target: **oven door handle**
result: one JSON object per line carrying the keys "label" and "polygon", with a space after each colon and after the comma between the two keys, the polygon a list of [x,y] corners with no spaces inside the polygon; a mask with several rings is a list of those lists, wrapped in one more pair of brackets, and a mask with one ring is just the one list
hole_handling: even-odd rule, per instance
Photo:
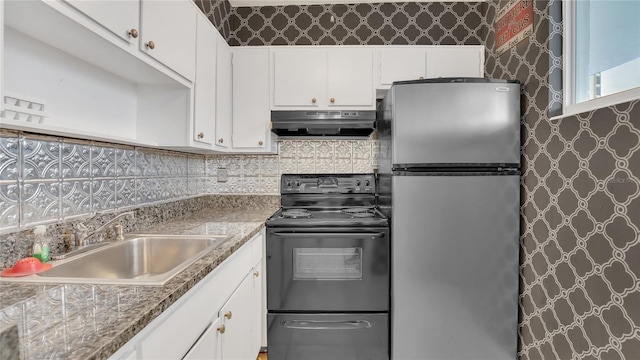
{"label": "oven door handle", "polygon": [[282,321],[282,325],[287,328],[291,329],[314,330],[353,330],[370,328],[373,326],[371,322],[366,320],[344,321],[325,321],[303,320],[288,320],[286,321]]}
{"label": "oven door handle", "polygon": [[336,233],[332,232],[326,233],[306,233],[294,232],[290,233],[286,232],[275,232],[270,235],[281,236],[285,236],[308,237],[320,237],[318,236],[324,237],[331,236],[350,237],[348,236],[357,237],[370,236],[374,238],[381,238],[386,236],[386,233],[378,232],[380,233]]}

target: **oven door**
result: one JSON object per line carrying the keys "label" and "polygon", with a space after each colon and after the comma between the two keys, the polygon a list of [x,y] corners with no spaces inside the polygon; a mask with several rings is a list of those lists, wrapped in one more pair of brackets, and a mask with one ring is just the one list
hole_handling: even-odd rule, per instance
{"label": "oven door", "polygon": [[268,360],[363,360],[388,360],[388,315],[384,313],[369,314],[365,313],[356,314],[269,314],[267,319],[268,333]]}
{"label": "oven door", "polygon": [[387,228],[356,229],[351,228],[315,229],[290,229],[272,228],[267,230],[266,250],[267,260],[267,306],[269,311],[387,311],[389,307],[389,232]]}

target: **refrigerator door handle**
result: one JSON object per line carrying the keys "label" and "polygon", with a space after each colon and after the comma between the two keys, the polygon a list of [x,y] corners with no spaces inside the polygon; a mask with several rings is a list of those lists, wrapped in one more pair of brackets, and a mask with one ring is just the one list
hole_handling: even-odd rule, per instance
{"label": "refrigerator door handle", "polygon": [[353,330],[370,328],[374,325],[369,321],[364,320],[350,321],[325,321],[303,320],[288,320],[281,323],[286,328],[292,329],[315,330]]}

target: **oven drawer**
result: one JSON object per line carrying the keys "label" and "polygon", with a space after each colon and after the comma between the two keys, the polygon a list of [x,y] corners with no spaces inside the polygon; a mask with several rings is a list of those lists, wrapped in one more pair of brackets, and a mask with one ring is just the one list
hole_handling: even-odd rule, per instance
{"label": "oven drawer", "polygon": [[269,314],[267,319],[268,323],[268,360],[359,360],[363,359],[372,360],[389,360],[388,349],[388,314]]}
{"label": "oven drawer", "polygon": [[267,229],[267,308],[271,311],[387,311],[389,307],[389,228],[376,228],[367,230],[343,229],[332,231]]}

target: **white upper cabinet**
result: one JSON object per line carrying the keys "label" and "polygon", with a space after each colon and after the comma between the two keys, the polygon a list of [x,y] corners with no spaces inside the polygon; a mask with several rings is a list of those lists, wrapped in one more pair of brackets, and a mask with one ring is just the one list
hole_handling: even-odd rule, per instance
{"label": "white upper cabinet", "polygon": [[197,9],[190,0],[172,0],[166,1],[142,0],[140,42],[141,49],[152,57],[188,79],[193,80],[195,76],[196,19]]}
{"label": "white upper cabinet", "polygon": [[298,49],[294,48],[288,48],[284,49],[274,49],[273,53],[274,63],[274,88],[273,97],[275,106],[296,106],[300,107],[304,106],[315,107],[319,106],[324,96],[324,92],[326,72],[326,52],[317,49],[305,48]]}
{"label": "white upper cabinet", "polygon": [[129,43],[138,45],[140,10],[140,0],[122,0],[118,1],[100,0],[94,0],[90,1],[84,0],[65,0],[65,1],[96,22],[100,24],[117,36]]}
{"label": "white upper cabinet", "polygon": [[272,147],[276,144],[275,136],[270,131],[269,84],[269,48],[235,48],[233,57],[233,152],[276,152]]}
{"label": "white upper cabinet", "polygon": [[346,107],[357,109],[369,109],[374,107],[373,74],[373,48],[351,47],[290,47],[290,48],[273,48],[273,99],[272,108],[308,108],[329,109],[335,106]]}
{"label": "white upper cabinet", "polygon": [[484,46],[433,45],[435,46],[397,46],[381,47],[377,49],[377,65],[378,75],[376,88],[381,89],[388,89],[396,81],[403,81],[443,77],[484,77]]}
{"label": "white upper cabinet", "polygon": [[213,146],[215,139],[216,113],[216,102],[211,100],[216,98],[216,81],[217,31],[204,16],[197,16],[197,36],[196,59],[196,79],[194,87],[194,106],[193,129],[193,139],[195,142]]}
{"label": "white upper cabinet", "polygon": [[441,46],[427,49],[426,56],[426,78],[449,77],[482,77],[484,73],[484,46]]}
{"label": "white upper cabinet", "polygon": [[395,47],[393,48],[383,48],[378,50],[378,57],[380,65],[379,70],[379,78],[378,85],[389,86],[395,81],[414,80],[424,78],[426,74],[426,67],[425,62],[426,60],[424,48],[416,48],[412,47],[400,48]]}
{"label": "white upper cabinet", "polygon": [[335,48],[327,51],[327,90],[326,95],[329,106],[374,106],[373,77],[373,53],[372,49],[360,48],[349,48],[341,49]]}
{"label": "white upper cabinet", "polygon": [[[234,86],[232,71],[232,51],[229,45],[222,38],[218,32],[217,51],[217,60],[216,64],[217,72],[217,88],[215,100],[216,106],[216,113],[215,132],[216,136],[214,150],[225,152],[230,150],[232,143],[231,136],[233,116],[232,99],[232,90]],[[212,101],[213,98],[208,100]]]}
{"label": "white upper cabinet", "polygon": [[[0,119],[1,127],[53,135],[137,145],[188,148],[193,145],[191,128],[195,61],[196,21],[197,7],[189,0],[154,1],[142,3],[138,0],[102,1],[70,0],[66,1],[2,1],[4,8],[3,44],[2,48],[4,75],[2,85],[8,94],[32,103],[40,103],[43,114],[34,121],[10,114]],[[141,49],[145,26],[150,36],[160,27],[181,39],[170,44],[172,50],[158,53],[158,61],[149,56]],[[163,37],[159,36],[154,50],[160,50],[160,44],[165,44]],[[24,111],[28,116],[32,107]],[[189,35],[181,34],[185,28]]]}

